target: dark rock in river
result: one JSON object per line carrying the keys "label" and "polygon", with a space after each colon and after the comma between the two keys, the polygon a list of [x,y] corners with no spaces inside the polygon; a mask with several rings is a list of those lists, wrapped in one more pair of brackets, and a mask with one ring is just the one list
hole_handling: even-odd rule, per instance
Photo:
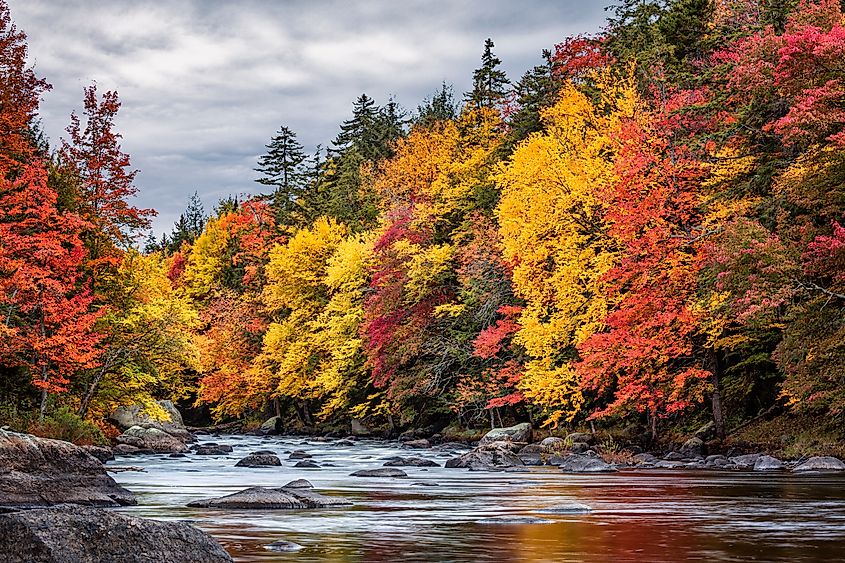
{"label": "dark rock in river", "polygon": [[39,438],[29,435],[0,430],[0,506],[21,506],[25,507],[46,506],[64,503],[81,504],[106,507],[137,504],[133,494],[116,483],[106,472],[102,463],[83,449],[68,442]]}
{"label": "dark rock in river", "polygon": [[251,456],[275,455],[277,454],[273,451],[267,450],[257,450],[259,451],[254,451],[249,454]]}
{"label": "dark rock in river", "polygon": [[754,471],[775,471],[784,470],[785,467],[782,461],[769,455],[761,455],[756,461],[753,467]]}
{"label": "dark rock in river", "polygon": [[440,467],[440,465],[432,460],[418,457],[398,457],[393,459],[392,459],[383,464],[384,467],[403,467],[407,466],[412,467]]}
{"label": "dark rock in river", "polygon": [[426,439],[419,439],[417,440],[412,440],[404,442],[403,446],[410,448],[423,449],[431,448],[431,443]]}
{"label": "dark rock in river", "polygon": [[304,548],[300,545],[293,542],[279,540],[271,543],[264,546],[266,550],[277,552],[295,552]]}
{"label": "dark rock in river", "polygon": [[506,441],[527,443],[531,442],[532,432],[532,427],[530,423],[522,423],[514,426],[503,428],[492,429],[480,440],[480,444],[488,444],[499,441]]}
{"label": "dark rock in river", "polygon": [[289,509],[322,508],[351,505],[352,503],[344,499],[325,496],[308,488],[286,486],[279,488],[253,487],[225,496],[213,499],[191,502],[187,506],[196,508],[245,509]]}
{"label": "dark rock in river", "polygon": [[582,455],[570,455],[560,459],[559,467],[565,472],[572,473],[603,473],[616,471],[616,469],[599,458]]}
{"label": "dark rock in river", "polygon": [[81,446],[85,451],[96,458],[103,463],[114,460],[115,458],[114,452],[109,448],[99,446],[89,445]]}
{"label": "dark rock in river", "polygon": [[143,449],[127,444],[117,444],[112,448],[112,452],[116,455],[143,455],[156,453],[151,450],[147,449]]}
{"label": "dark rock in river", "polygon": [[387,467],[382,468],[356,471],[350,474],[350,476],[357,477],[388,477],[393,478],[406,477],[408,476],[406,472],[399,469]]}
{"label": "dark rock in river", "polygon": [[318,468],[321,466],[314,461],[309,459],[304,459],[306,460],[301,460],[292,466],[298,468]]}
{"label": "dark rock in river", "polygon": [[308,459],[313,457],[312,455],[305,452],[301,450],[297,450],[290,453],[288,459],[292,460],[299,459]]}
{"label": "dark rock in river", "polygon": [[467,453],[447,461],[445,466],[448,468],[466,468],[478,470],[494,470],[506,467],[523,466],[524,464],[518,455],[508,449],[502,447],[498,444],[481,445]]}
{"label": "dark rock in river", "polygon": [[116,438],[118,443],[132,446],[142,449],[151,450],[157,453],[179,453],[188,451],[188,449],[183,441],[157,428],[146,428],[139,426],[133,426],[128,429],[121,435]]}
{"label": "dark rock in river", "polygon": [[232,559],[210,535],[184,522],[148,520],[94,508],[77,506],[63,506],[54,508],[23,511],[0,515],[0,551],[3,563],[140,563],[163,562],[196,563],[231,563]]}
{"label": "dark rock in river", "polygon": [[288,489],[292,488],[303,489],[310,489],[314,486],[308,481],[304,479],[297,479],[286,484],[281,488]]}
{"label": "dark rock in river", "polygon": [[194,453],[198,455],[224,455],[233,452],[233,448],[231,445],[223,444],[210,443],[201,445],[194,448]]}
{"label": "dark rock in river", "polygon": [[590,445],[584,442],[574,442],[569,449],[571,453],[576,454],[581,454],[585,453],[590,450]]}
{"label": "dark rock in river", "polygon": [[829,456],[815,456],[808,459],[794,468],[793,472],[834,472],[845,471],[845,464],[837,458]]}
{"label": "dark rock in river", "polygon": [[281,461],[275,454],[263,454],[259,455],[251,454],[236,463],[236,467],[258,467],[277,466],[281,466]]}

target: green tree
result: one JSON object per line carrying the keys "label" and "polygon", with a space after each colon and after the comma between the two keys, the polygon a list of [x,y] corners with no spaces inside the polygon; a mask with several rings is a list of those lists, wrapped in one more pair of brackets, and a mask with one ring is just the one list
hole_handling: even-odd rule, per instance
{"label": "green tree", "polygon": [[302,145],[298,142],[295,132],[283,125],[267,146],[268,152],[260,157],[255,171],[259,172],[263,175],[255,181],[261,184],[272,187],[273,191],[271,197],[278,224],[283,225],[289,225],[296,224],[301,199],[308,187],[308,171],[306,167],[307,158]]}
{"label": "green tree", "polygon": [[507,88],[510,83],[505,72],[498,68],[502,62],[493,52],[494,42],[489,38],[485,41],[484,50],[481,58],[482,62],[481,67],[475,70],[473,76],[473,90],[464,94],[467,101],[479,107],[493,108],[504,99],[507,93]]}

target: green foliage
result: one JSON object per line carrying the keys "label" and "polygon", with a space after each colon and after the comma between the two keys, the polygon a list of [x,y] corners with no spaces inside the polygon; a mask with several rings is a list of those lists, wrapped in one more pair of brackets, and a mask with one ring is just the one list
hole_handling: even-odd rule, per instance
{"label": "green foliage", "polygon": [[67,407],[62,406],[52,412],[41,421],[30,425],[29,432],[37,436],[65,441],[80,445],[108,445],[109,441],[98,427],[91,422],[83,419]]}

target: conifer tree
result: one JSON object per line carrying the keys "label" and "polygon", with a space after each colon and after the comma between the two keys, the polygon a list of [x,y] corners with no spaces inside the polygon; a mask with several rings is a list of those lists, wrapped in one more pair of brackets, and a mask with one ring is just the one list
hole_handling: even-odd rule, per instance
{"label": "conifer tree", "polygon": [[297,213],[298,201],[303,195],[307,187],[308,175],[305,164],[307,158],[302,145],[298,142],[295,132],[283,125],[267,146],[268,152],[259,159],[259,166],[255,170],[263,175],[256,182],[273,188],[273,192],[270,197],[277,216],[278,223],[282,225],[289,225],[297,222],[293,215]]}
{"label": "conifer tree", "polygon": [[493,108],[504,99],[507,93],[507,88],[510,83],[504,71],[498,68],[502,62],[493,52],[494,43],[489,37],[485,42],[482,57],[482,66],[474,71],[473,78],[473,90],[466,94],[467,101],[479,107]]}
{"label": "conifer tree", "polygon": [[414,124],[426,127],[431,125],[439,121],[446,121],[455,119],[458,113],[458,109],[454,99],[453,87],[443,82],[440,89],[429,98],[425,98],[422,103],[417,108]]}

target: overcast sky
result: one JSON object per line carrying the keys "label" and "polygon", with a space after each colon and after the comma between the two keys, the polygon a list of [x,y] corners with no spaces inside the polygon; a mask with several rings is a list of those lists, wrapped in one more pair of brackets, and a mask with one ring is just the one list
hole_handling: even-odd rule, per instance
{"label": "overcast sky", "polygon": [[454,84],[456,96],[470,88],[472,71],[478,66],[484,39],[490,36],[511,80],[541,61],[540,53],[571,34],[598,32],[606,18],[603,6],[612,0],[353,1],[113,1],[8,0],[14,21],[28,36],[31,63],[53,86],[42,104],[41,116],[53,146],[63,134],[71,111],[80,108],[83,88],[95,80],[100,90],[117,89],[123,105],[117,120],[125,148],[137,169],[138,205],[160,211],[153,225],[157,232],[168,231],[195,189],[209,211],[221,196],[257,192],[255,161],[281,123],[290,126],[310,152],[317,143],[328,144],[337,132],[338,124],[350,115],[352,101],[363,91],[381,103],[393,94],[401,105],[411,110],[443,82]]}

